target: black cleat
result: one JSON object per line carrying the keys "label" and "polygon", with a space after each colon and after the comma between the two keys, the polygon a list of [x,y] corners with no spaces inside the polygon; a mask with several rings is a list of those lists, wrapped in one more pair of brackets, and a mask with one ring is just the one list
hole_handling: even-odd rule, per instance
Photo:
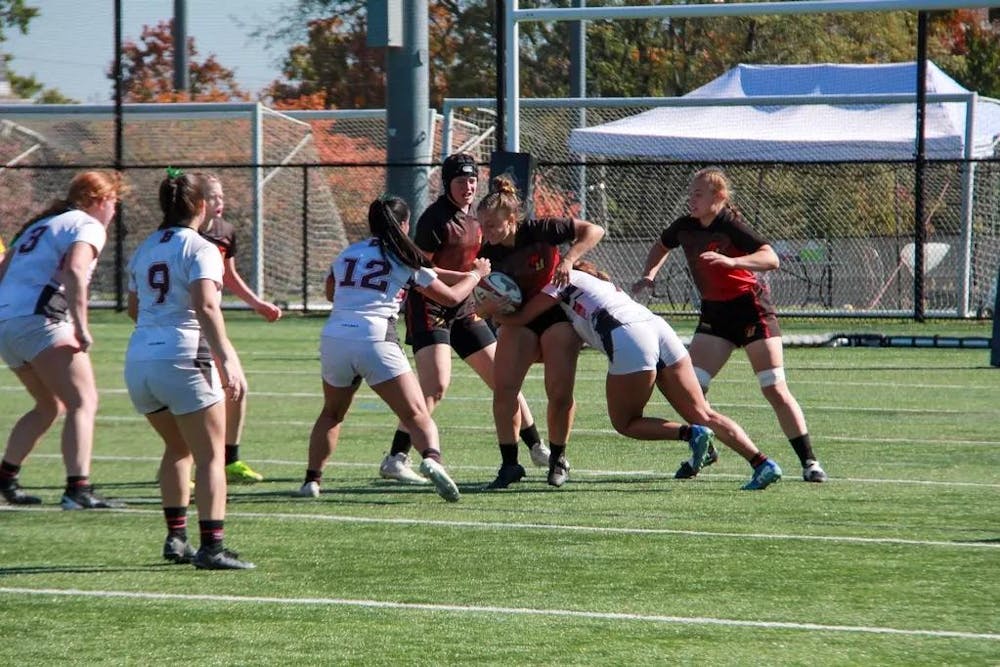
{"label": "black cleat", "polygon": [[194,566],[198,569],[217,570],[236,570],[255,569],[256,566],[251,562],[239,560],[238,554],[226,549],[220,549],[213,551],[209,551],[202,547],[195,554],[191,561]]}
{"label": "black cleat", "polygon": [[27,494],[21,488],[16,477],[0,481],[0,494],[6,502],[12,505],[32,505],[41,504],[41,498]]}
{"label": "black cleat", "polygon": [[525,469],[519,464],[504,464],[499,468],[496,479],[485,487],[490,490],[508,488],[510,485],[519,481],[525,476]]}
{"label": "black cleat", "polygon": [[563,486],[569,480],[569,467],[568,463],[564,457],[560,457],[559,459],[549,464],[547,482],[550,486],[559,487]]}
{"label": "black cleat", "polygon": [[163,548],[163,558],[168,561],[178,564],[183,564],[190,563],[194,557],[196,552],[190,544],[182,538],[173,536],[167,536]]}
{"label": "black cleat", "polygon": [[[680,479],[686,479],[696,477],[699,471],[694,469],[691,465],[689,461],[683,461],[675,474],[675,478]],[[706,467],[715,463],[719,460],[719,453],[714,444],[710,444],[702,462],[702,468]]]}
{"label": "black cleat", "polygon": [[96,494],[92,485],[87,485],[65,490],[61,500],[61,505],[64,510],[97,509],[108,509],[114,506],[104,498]]}

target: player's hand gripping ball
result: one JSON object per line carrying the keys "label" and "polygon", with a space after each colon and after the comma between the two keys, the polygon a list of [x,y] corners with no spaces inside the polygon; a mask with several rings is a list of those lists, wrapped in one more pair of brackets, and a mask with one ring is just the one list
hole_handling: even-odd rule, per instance
{"label": "player's hand gripping ball", "polygon": [[520,288],[514,280],[506,274],[494,271],[480,281],[473,290],[473,299],[477,306],[492,297],[500,299],[503,303],[495,312],[502,314],[508,314],[514,312],[522,304],[522,296]]}

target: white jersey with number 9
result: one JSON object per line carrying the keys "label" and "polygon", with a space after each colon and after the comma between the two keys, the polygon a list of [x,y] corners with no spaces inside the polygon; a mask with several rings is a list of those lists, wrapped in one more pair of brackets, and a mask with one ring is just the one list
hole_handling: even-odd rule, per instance
{"label": "white jersey with number 9", "polygon": [[138,296],[138,313],[135,331],[131,337],[126,358],[130,360],[173,359],[192,359],[206,347],[201,335],[200,326],[192,306],[189,289],[194,280],[206,279],[215,282],[219,290],[217,298],[221,299],[224,266],[220,253],[214,245],[199,235],[196,230],[185,227],[172,227],[152,233],[138,248],[130,261],[128,269],[128,289]]}

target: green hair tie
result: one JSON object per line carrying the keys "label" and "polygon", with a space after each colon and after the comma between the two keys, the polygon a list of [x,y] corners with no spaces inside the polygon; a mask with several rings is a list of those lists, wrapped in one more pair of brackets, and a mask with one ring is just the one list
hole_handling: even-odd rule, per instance
{"label": "green hair tie", "polygon": [[176,168],[168,166],[166,170],[167,177],[172,180],[178,178],[182,176],[183,172],[181,168]]}

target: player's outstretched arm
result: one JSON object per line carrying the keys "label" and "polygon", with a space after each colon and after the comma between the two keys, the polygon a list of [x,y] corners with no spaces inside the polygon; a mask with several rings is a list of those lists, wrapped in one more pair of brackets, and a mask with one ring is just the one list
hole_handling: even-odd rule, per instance
{"label": "player's outstretched arm", "polygon": [[235,258],[230,257],[225,260],[225,268],[223,281],[224,287],[236,296],[269,322],[273,322],[281,318],[283,312],[277,305],[259,298],[255,292],[250,288],[241,276],[235,266]]}

